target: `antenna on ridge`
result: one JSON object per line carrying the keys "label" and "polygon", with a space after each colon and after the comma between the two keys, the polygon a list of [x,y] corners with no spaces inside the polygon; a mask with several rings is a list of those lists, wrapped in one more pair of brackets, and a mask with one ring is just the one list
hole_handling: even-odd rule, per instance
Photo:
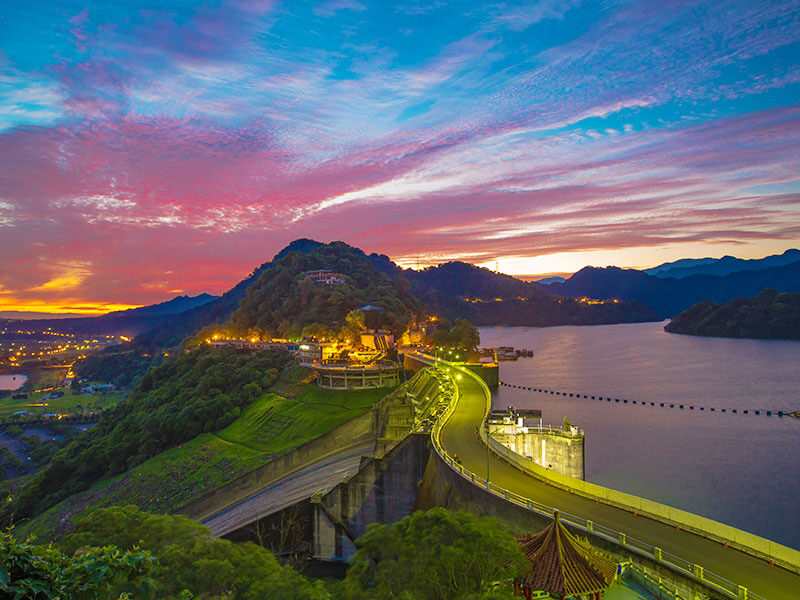
{"label": "antenna on ridge", "polygon": [[496,274],[499,273],[499,261],[496,261],[496,267],[495,272]]}

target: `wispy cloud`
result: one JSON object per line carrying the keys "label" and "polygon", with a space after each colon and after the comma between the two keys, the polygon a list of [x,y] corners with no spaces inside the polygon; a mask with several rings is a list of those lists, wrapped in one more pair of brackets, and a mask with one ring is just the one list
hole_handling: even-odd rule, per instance
{"label": "wispy cloud", "polygon": [[[230,2],[155,10],[110,3],[67,14],[46,12],[43,8],[9,11],[9,31],[31,33],[4,38],[0,66],[0,223],[9,252],[0,284],[16,293],[67,295],[77,289],[94,301],[156,301],[171,289],[220,292],[291,239],[302,235],[345,240],[406,260],[460,258],[475,260],[643,248],[738,244],[753,251],[799,243],[798,192],[767,186],[796,179],[800,152],[799,76],[800,10],[794,2],[735,4],[720,12],[699,1],[678,4],[558,2],[408,4],[398,11],[370,1],[332,0],[323,4]],[[84,275],[54,273],[44,266],[84,260],[92,266]],[[167,286],[152,265],[172,273]]]}

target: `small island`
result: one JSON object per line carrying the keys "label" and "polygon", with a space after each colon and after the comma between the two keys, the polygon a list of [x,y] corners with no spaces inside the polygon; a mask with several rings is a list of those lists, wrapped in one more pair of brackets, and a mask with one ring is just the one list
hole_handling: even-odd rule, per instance
{"label": "small island", "polygon": [[736,298],[726,303],[703,302],[695,305],[677,315],[664,327],[667,332],[701,336],[740,338],[800,340],[800,293],[780,293],[767,287],[754,298]]}

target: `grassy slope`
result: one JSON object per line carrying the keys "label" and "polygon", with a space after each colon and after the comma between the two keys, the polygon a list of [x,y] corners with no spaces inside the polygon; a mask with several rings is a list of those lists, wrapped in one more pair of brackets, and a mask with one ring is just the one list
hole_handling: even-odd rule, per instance
{"label": "grassy slope", "polygon": [[[326,432],[369,409],[391,391],[387,389],[350,392],[325,390],[312,385],[304,385],[294,399],[271,392],[258,399],[230,426],[214,434],[203,434],[179,447],[173,447],[119,476],[101,481],[89,490],[72,496],[36,518],[17,527],[17,533],[22,536],[32,533],[48,539],[68,526],[70,517],[89,506],[107,506],[115,504],[135,504],[145,511],[169,512],[251,470],[263,465],[273,457]],[[299,386],[303,372],[296,371],[279,386],[283,390]]]}

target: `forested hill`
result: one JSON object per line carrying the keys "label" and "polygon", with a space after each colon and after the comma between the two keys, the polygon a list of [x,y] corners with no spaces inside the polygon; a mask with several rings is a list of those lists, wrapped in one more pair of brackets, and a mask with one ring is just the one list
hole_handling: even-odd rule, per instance
{"label": "forested hill", "polygon": [[[397,335],[402,334],[415,316],[421,317],[425,307],[412,295],[409,283],[401,273],[391,277],[374,266],[363,252],[342,242],[334,242],[318,246],[309,252],[286,252],[248,288],[238,310],[234,313],[228,326],[232,334],[245,335],[254,330],[261,336],[296,337],[302,335],[330,335],[343,326],[349,313],[365,305],[377,306],[381,311],[366,311],[367,327],[381,327],[392,331]],[[317,283],[302,274],[314,270],[329,270],[342,279],[343,283],[336,285]]]}
{"label": "forested hill", "polygon": [[665,328],[667,332],[703,336],[768,339],[800,339],[800,293],[779,293],[772,289],[766,289],[753,298],[737,298],[724,304],[705,302],[697,304],[676,316]]}
{"label": "forested hill", "polygon": [[205,327],[227,322],[238,307],[248,288],[257,281],[264,272],[273,266],[274,262],[293,252],[307,252],[319,247],[322,243],[307,239],[297,239],[282,250],[270,261],[264,263],[255,269],[244,279],[217,299],[204,305],[172,317],[153,329],[135,338],[135,349],[149,351],[155,349],[175,347],[185,339],[196,334]]}
{"label": "forested hill", "polygon": [[601,324],[660,320],[659,314],[641,302],[614,302],[592,303],[570,298],[555,297],[534,284],[463,262],[451,262],[419,271],[401,270],[385,256],[372,254],[369,258],[377,266],[388,273],[402,273],[411,282],[411,290],[430,312],[453,319],[464,318],[476,325],[497,325],[536,326]]}
{"label": "forested hill", "polygon": [[800,260],[788,265],[759,270],[743,270],[723,276],[707,275],[694,275],[678,279],[670,278],[659,278],[638,270],[613,267],[602,268],[586,267],[561,284],[556,283],[542,287],[548,292],[569,297],[582,296],[599,299],[633,300],[647,304],[664,317],[675,315],[699,302],[710,301],[722,303],[737,297],[753,297],[765,288],[773,288],[781,292],[792,293],[800,291]]}
{"label": "forested hill", "polygon": [[[452,318],[467,318],[482,325],[503,324],[539,326],[571,324],[592,324],[658,320],[660,315],[639,301],[596,304],[554,297],[548,289],[463,262],[452,262],[418,271],[400,268],[385,255],[365,253],[342,242],[327,244],[301,238],[293,242],[220,298],[203,306],[172,317],[158,327],[135,338],[135,348],[140,351],[171,347],[209,327],[230,323],[233,332],[244,333],[251,329],[257,329],[268,335],[293,335],[308,331],[322,331],[341,324],[348,311],[365,304],[380,306],[388,316],[386,325],[397,332],[412,313],[433,313]],[[345,275],[345,286],[315,285],[299,276],[302,270],[328,269]],[[501,306],[495,298],[500,298],[507,303]]]}
{"label": "forested hill", "polygon": [[125,401],[103,413],[99,422],[57,453],[45,467],[31,478],[10,503],[5,503],[0,510],[0,523],[7,525],[26,517],[37,514],[70,495],[87,488],[101,479],[124,472],[168,448],[192,439],[201,433],[217,431],[227,426],[238,417],[243,409],[256,399],[276,381],[281,371],[292,362],[289,353],[264,351],[242,353],[230,348],[211,348],[202,346],[190,352],[171,356],[160,366],[149,371]]}

